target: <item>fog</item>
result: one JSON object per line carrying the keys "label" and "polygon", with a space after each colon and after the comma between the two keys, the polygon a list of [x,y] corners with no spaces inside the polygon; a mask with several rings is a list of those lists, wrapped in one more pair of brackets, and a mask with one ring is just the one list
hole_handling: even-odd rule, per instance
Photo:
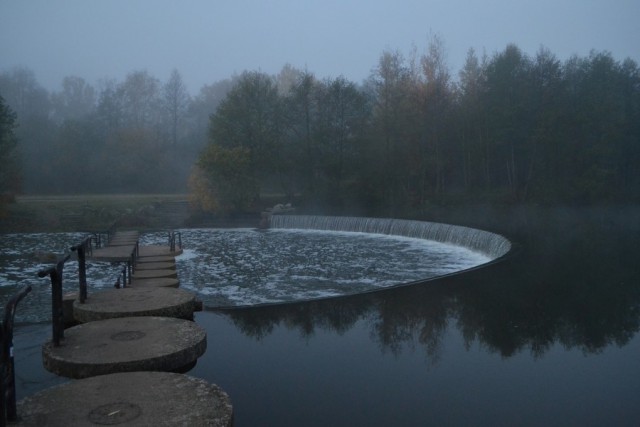
{"label": "fog", "polygon": [[454,70],[460,69],[469,48],[491,55],[511,42],[530,55],[544,45],[563,60],[573,55],[586,56],[590,50],[609,51],[617,58],[640,59],[640,27],[636,24],[640,13],[640,3],[633,0],[556,1],[552,0],[517,2],[506,0],[478,1],[338,1],[196,1],[182,2],[145,0],[96,2],[77,0],[54,2],[45,0],[17,1],[0,2],[0,71],[19,65],[33,70],[38,81],[49,90],[58,90],[65,76],[78,75],[94,85],[106,77],[122,81],[131,70],[144,70],[164,81],[175,67],[180,71],[191,94],[195,94],[204,84],[210,84],[246,70],[259,70],[273,75],[288,63],[299,69],[308,69],[321,78],[342,76],[357,83],[368,76],[382,50],[423,51],[432,33],[445,39],[448,64]]}

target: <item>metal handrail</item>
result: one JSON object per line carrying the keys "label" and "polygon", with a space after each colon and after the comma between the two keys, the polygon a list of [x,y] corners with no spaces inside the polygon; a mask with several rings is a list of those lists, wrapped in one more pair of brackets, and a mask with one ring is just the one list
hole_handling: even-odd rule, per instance
{"label": "metal handrail", "polygon": [[53,266],[39,271],[37,276],[42,277],[49,275],[50,277],[52,288],[52,339],[54,346],[59,346],[61,339],[64,339],[64,327],[63,304],[62,281],[63,283],[63,270],[65,262],[70,259],[71,254],[67,254],[64,258],[60,260]]}
{"label": "metal handrail", "polygon": [[1,345],[0,360],[0,427],[6,426],[6,421],[17,421],[15,382],[15,370],[13,350],[13,328],[15,313],[18,303],[32,290],[31,286],[27,286],[10,298],[5,307],[4,321],[0,330],[0,341]]}
{"label": "metal handrail", "polygon": [[178,232],[174,231],[169,231],[168,234],[170,251],[175,253],[176,247],[176,235],[178,239],[178,247],[182,249],[182,243],[181,234],[178,230]]}
{"label": "metal handrail", "polygon": [[78,255],[79,271],[79,290],[78,294],[79,302],[83,304],[87,297],[86,265],[86,253],[92,254],[91,243],[92,236],[87,236],[81,243],[70,248],[71,251],[76,251]]}

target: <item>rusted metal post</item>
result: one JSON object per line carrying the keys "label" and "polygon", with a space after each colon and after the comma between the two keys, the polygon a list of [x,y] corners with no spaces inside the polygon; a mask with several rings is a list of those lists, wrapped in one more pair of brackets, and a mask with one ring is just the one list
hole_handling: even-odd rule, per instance
{"label": "rusted metal post", "polygon": [[38,276],[41,277],[50,276],[52,291],[52,339],[54,346],[60,346],[60,339],[64,339],[64,325],[63,306],[62,283],[62,276],[64,264],[70,257],[68,254],[66,257],[56,263],[55,267],[51,267],[38,272]]}
{"label": "rusted metal post", "polygon": [[0,426],[5,427],[7,421],[16,421],[17,417],[15,383],[15,378],[13,346],[13,327],[16,308],[18,303],[32,290],[31,286],[27,286],[18,293],[9,299],[5,307],[4,321],[0,330],[0,340],[1,344],[0,361]]}

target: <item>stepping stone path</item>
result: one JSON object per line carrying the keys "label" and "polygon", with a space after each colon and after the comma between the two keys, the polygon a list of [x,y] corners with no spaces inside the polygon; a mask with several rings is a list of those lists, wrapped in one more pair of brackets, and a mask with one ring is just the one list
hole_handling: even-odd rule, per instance
{"label": "stepping stone path", "polygon": [[206,350],[206,331],[193,321],[193,312],[202,308],[192,293],[179,289],[174,257],[182,252],[181,247],[172,252],[169,247],[160,245],[138,246],[138,232],[117,232],[106,247],[92,250],[90,260],[106,262],[134,262],[134,270],[130,285],[124,288],[90,293],[84,303],[73,301],[73,316],[79,325],[66,329],[60,347],[48,342],[43,345],[43,362],[46,369],[58,375],[76,379],[72,382],[43,391],[20,402],[18,411],[22,425],[148,425],[231,426],[233,422],[233,409],[228,395],[217,386],[177,372],[186,372]]}

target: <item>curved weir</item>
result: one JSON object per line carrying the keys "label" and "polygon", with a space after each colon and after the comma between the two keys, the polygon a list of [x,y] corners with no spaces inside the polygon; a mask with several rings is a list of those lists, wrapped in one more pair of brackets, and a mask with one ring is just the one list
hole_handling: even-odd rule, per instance
{"label": "curved weir", "polygon": [[511,244],[509,240],[499,234],[467,227],[440,223],[422,221],[382,218],[350,217],[318,216],[290,215],[272,215],[270,224],[271,228],[284,229],[307,229],[333,231],[345,231],[392,235],[438,241],[436,242],[458,245],[482,253],[493,260],[505,255],[511,250]]}

